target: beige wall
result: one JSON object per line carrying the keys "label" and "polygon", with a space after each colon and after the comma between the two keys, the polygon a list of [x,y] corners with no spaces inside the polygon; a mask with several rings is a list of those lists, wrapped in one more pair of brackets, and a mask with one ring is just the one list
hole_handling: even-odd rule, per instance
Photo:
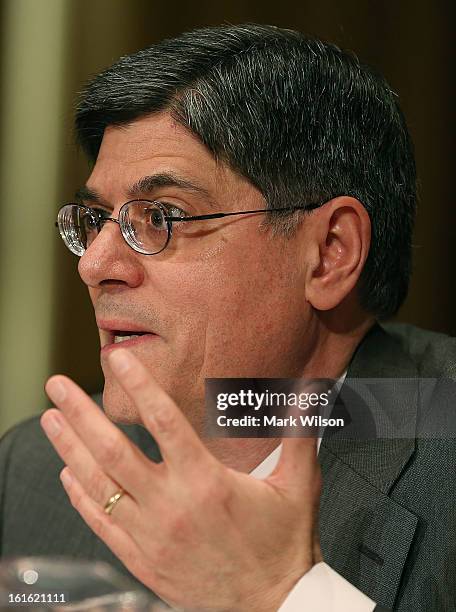
{"label": "beige wall", "polygon": [[363,59],[379,67],[399,94],[415,141],[421,184],[421,203],[415,240],[415,269],[410,296],[399,317],[426,327],[454,333],[456,302],[452,282],[456,220],[452,182],[451,144],[454,132],[452,118],[455,97],[449,81],[455,66],[450,65],[454,42],[452,3],[435,1],[422,2],[314,1],[270,3],[239,0],[164,3],[142,0],[2,0],[0,28],[2,48],[0,110],[1,159],[0,166],[0,431],[48,405],[42,389],[45,378],[55,371],[68,373],[91,392],[102,386],[96,331],[86,293],[77,277],[77,262],[60,242],[53,224],[58,204],[71,198],[77,186],[85,180],[89,168],[72,143],[71,123],[73,99],[85,80],[120,56],[187,29],[222,22],[255,21],[296,28],[333,41],[358,53]]}
{"label": "beige wall", "polygon": [[66,35],[69,24],[67,3],[56,0],[42,2],[17,0],[5,4],[2,21],[2,65],[0,203],[1,208],[0,238],[1,250],[0,273],[0,393],[1,423],[4,427],[44,406],[43,381],[51,368],[51,339],[54,333],[55,309],[55,252],[54,229],[51,222],[59,192],[59,186],[62,169],[61,156],[63,100],[63,81],[66,53]]}

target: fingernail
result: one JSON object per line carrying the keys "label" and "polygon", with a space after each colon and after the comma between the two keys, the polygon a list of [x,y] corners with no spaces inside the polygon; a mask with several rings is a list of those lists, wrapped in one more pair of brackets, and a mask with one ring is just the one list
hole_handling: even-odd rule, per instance
{"label": "fingernail", "polygon": [[71,485],[73,480],[71,475],[69,472],[68,468],[66,468],[61,472],[60,477],[60,479],[65,488],[69,488]]}
{"label": "fingernail", "polygon": [[51,413],[47,415],[42,421],[42,426],[44,430],[49,437],[53,437],[58,435],[61,432],[62,428],[60,420],[56,415]]}
{"label": "fingernail", "polygon": [[131,357],[129,353],[126,349],[117,349],[110,354],[109,360],[113,370],[120,374],[122,374],[129,370],[131,366]]}
{"label": "fingernail", "polygon": [[51,400],[56,403],[62,402],[66,397],[67,394],[65,386],[60,379],[53,379],[46,385],[46,390]]}

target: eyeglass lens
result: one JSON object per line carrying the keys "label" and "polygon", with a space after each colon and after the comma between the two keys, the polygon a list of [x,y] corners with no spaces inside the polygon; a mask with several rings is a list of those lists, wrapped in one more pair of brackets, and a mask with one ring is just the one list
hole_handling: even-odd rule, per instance
{"label": "eyeglass lens", "polygon": [[130,203],[122,208],[119,214],[119,220],[124,238],[131,247],[140,253],[149,254],[155,254],[161,251],[166,247],[168,240],[168,224],[166,220],[163,211],[156,203],[144,201],[136,201]]}
{"label": "eyeglass lens", "polygon": [[[156,254],[165,248],[169,239],[169,228],[162,209],[156,203],[144,201],[135,201],[125,204],[121,209],[119,215],[119,223],[122,234],[128,245],[138,252],[145,254]],[[67,204],[59,210],[57,221],[62,239],[71,252],[81,257],[96,237],[109,216],[109,212],[96,208],[91,208],[76,204]]]}

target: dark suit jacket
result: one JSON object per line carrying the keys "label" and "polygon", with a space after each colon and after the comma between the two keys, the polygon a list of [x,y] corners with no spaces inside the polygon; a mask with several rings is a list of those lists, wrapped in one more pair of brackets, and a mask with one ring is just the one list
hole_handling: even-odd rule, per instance
{"label": "dark suit jacket", "polygon": [[[447,612],[456,610],[456,441],[440,439],[414,439],[343,440],[336,436],[324,438],[320,451],[323,480],[320,518],[323,558],[337,571],[381,606],[401,612]],[[1,545],[2,556],[65,555],[72,557],[105,560],[124,573],[128,573],[102,542],[96,538],[68,502],[58,477],[62,464],[39,427],[37,416],[9,430],[0,444],[1,512],[2,516]],[[348,377],[377,378],[456,377],[456,342],[448,337],[407,326],[389,326],[388,331],[376,325],[360,344],[349,367]],[[417,399],[412,395],[399,407],[393,397],[383,402],[395,418],[416,420]],[[152,459],[159,460],[157,449],[147,433],[140,427],[121,427]]]}

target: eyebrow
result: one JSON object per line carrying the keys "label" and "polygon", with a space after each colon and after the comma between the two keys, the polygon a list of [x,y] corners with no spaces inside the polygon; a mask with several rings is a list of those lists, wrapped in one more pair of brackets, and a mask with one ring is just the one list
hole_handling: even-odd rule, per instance
{"label": "eyebrow", "polygon": [[90,201],[98,203],[104,203],[103,198],[94,190],[85,185],[77,189],[74,196],[77,201],[84,201],[82,200]]}
{"label": "eyebrow", "polygon": [[[163,172],[152,175],[143,177],[130,186],[126,193],[128,197],[133,199],[150,194],[156,189],[160,187],[175,187],[180,189],[200,196],[204,198],[211,208],[217,208],[209,192],[201,186],[185,178],[179,176],[171,172]],[[104,198],[95,190],[85,185],[76,190],[75,197],[78,200],[84,200],[102,204],[106,204]]]}

